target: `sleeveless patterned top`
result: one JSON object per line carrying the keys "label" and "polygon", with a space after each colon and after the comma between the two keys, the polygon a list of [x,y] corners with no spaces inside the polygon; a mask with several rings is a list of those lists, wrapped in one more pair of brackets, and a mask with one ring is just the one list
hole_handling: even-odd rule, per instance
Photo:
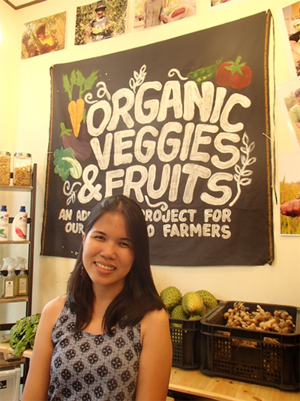
{"label": "sleeveless patterned top", "polygon": [[105,333],[97,335],[90,334],[82,330],[75,334],[73,330],[76,318],[69,308],[67,301],[56,322],[52,332],[52,339],[54,346],[54,350],[51,362],[50,381],[48,392],[47,401],[60,401],[64,400],[73,401],[115,400],[119,401],[126,400],[134,400],[135,396],[139,363],[139,358],[142,348],[140,330],[140,323],[133,327],[120,328],[118,325],[113,332],[113,336],[109,336]]}

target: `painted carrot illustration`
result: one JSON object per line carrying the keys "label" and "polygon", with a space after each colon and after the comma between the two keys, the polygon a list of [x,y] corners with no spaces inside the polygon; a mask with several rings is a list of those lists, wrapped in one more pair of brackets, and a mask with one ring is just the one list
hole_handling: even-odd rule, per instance
{"label": "painted carrot illustration", "polygon": [[[65,91],[68,95],[69,99],[68,110],[74,135],[78,137],[82,120],[84,116],[85,104],[83,97],[84,92],[91,90],[97,78],[98,70],[92,72],[88,78],[84,77],[80,70],[76,70],[74,69],[71,73],[69,78],[67,74],[63,74],[63,86]],[[79,86],[79,94],[77,101],[73,100],[73,90],[74,86]]]}
{"label": "painted carrot illustration", "polygon": [[81,123],[84,113],[85,103],[83,99],[77,99],[76,102],[73,99],[68,105],[68,111],[69,113],[72,126],[74,135],[78,138]]}

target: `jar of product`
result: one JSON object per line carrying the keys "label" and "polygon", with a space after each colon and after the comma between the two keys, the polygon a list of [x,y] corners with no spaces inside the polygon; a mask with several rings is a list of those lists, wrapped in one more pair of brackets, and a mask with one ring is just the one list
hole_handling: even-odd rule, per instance
{"label": "jar of product", "polygon": [[11,155],[9,152],[1,151],[0,152],[0,185],[9,185],[10,183],[10,171],[11,159]]}
{"label": "jar of product", "polygon": [[19,186],[30,186],[31,184],[32,165],[31,154],[28,153],[18,152],[14,154],[14,160],[13,181],[14,185]]}

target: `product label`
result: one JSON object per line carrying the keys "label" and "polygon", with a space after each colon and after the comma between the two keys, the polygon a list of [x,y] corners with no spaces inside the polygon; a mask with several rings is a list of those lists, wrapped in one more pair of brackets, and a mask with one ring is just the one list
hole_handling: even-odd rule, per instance
{"label": "product label", "polygon": [[26,295],[27,293],[27,278],[20,278],[19,281],[19,294],[22,295]]}
{"label": "product label", "polygon": [[5,295],[3,296],[8,297],[13,297],[14,295],[14,282],[13,280],[9,280],[5,282]]}
{"label": "product label", "polygon": [[8,214],[1,214],[0,219],[0,240],[4,241],[8,239]]}
{"label": "product label", "polygon": [[15,228],[15,231],[19,239],[25,240],[26,238],[27,225],[27,221],[25,220],[20,220]]}
{"label": "product label", "polygon": [[8,388],[7,387],[7,380],[1,380],[0,383],[0,390]]}

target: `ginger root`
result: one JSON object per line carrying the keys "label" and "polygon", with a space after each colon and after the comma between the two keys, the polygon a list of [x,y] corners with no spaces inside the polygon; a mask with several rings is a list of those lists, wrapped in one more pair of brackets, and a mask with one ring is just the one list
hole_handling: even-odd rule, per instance
{"label": "ginger root", "polygon": [[224,317],[227,321],[226,326],[233,327],[238,327],[246,329],[255,330],[260,330],[271,331],[279,333],[293,333],[295,330],[295,325],[293,322],[292,316],[290,316],[288,312],[284,311],[280,311],[276,310],[273,315],[269,312],[264,310],[260,305],[257,305],[257,309],[253,312],[249,312],[245,307],[243,302],[235,302],[233,308],[228,309],[228,311],[224,313]]}

